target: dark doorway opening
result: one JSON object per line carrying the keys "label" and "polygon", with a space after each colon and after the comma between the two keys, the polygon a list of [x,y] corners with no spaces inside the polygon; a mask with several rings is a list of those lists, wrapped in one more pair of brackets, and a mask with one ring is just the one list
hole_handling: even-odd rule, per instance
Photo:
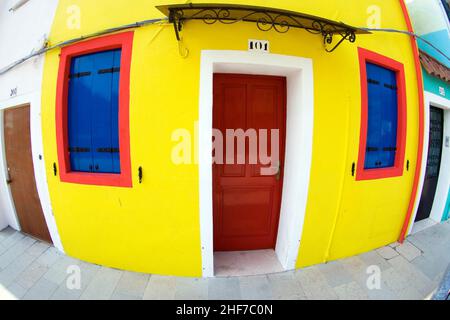
{"label": "dark doorway opening", "polygon": [[441,163],[443,142],[443,134],[444,122],[443,124],[444,115],[443,110],[432,106],[430,106],[430,123],[428,156],[423,190],[415,222],[429,218],[431,213],[438,183]]}

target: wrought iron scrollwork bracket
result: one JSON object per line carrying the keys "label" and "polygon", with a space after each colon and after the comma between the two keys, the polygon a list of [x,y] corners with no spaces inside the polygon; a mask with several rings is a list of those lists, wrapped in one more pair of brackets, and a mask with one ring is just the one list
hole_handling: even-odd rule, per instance
{"label": "wrought iron scrollwork bracket", "polygon": [[[273,9],[264,8],[232,7],[205,7],[191,5],[167,8],[169,20],[173,25],[177,41],[181,40],[181,33],[183,29],[184,22],[188,20],[200,20],[207,24],[214,24],[218,22],[225,24],[233,24],[241,21],[254,22],[259,30],[264,31],[274,30],[279,33],[286,33],[292,28],[303,29],[310,33],[322,36],[325,49],[329,53],[335,51],[344,41],[355,42],[357,33],[368,33],[360,29],[346,25],[345,24],[303,14]],[[337,36],[341,37],[333,47],[334,39]]]}
{"label": "wrought iron scrollwork bracket", "polygon": [[326,31],[323,35],[324,44],[326,52],[330,53],[334,51],[347,39],[350,43],[354,43],[356,40],[356,34],[352,31],[348,31],[344,33],[342,32],[338,33],[341,37],[341,39],[335,44],[333,48],[329,49],[326,45],[331,45],[333,42],[333,38],[334,34],[332,33],[326,33]]}
{"label": "wrought iron scrollwork bracket", "polygon": [[177,41],[179,41],[181,40],[180,33],[182,31],[183,27],[183,23],[179,16],[178,12],[176,11],[170,11],[169,20],[173,25]]}

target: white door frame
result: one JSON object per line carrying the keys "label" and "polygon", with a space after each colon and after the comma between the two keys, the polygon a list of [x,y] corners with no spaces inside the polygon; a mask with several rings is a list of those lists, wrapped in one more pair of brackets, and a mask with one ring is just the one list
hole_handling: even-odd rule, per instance
{"label": "white door frame", "polygon": [[431,106],[443,109],[444,113],[444,135],[440,170],[436,192],[432,208],[430,218],[433,222],[440,223],[442,220],[448,194],[450,183],[450,148],[445,146],[445,137],[450,135],[450,100],[429,92],[424,92],[425,104],[425,119],[423,153],[421,168],[422,167],[419,183],[419,187],[420,193],[418,193],[414,210],[414,214],[411,221],[408,234],[411,234],[412,230],[417,214],[422,194],[426,170],[428,157],[430,118],[430,106]]}
{"label": "white door frame", "polygon": [[200,223],[203,277],[214,277],[213,220],[212,132],[213,124],[213,73],[231,73],[282,76],[287,77],[287,111],[285,167],[283,189],[278,236],[276,247],[276,253],[284,269],[289,270],[295,269],[303,227],[309,187],[313,138],[314,110],[313,66],[312,59],[274,54],[257,54],[244,51],[222,51],[202,50],[201,55],[199,113],[199,176],[200,208]]}
{"label": "white door frame", "polygon": [[0,133],[1,137],[0,160],[0,192],[7,208],[5,214],[10,226],[14,229],[21,230],[10,189],[6,182],[7,167],[4,138],[4,127],[3,118],[4,110],[25,105],[30,105],[30,130],[31,148],[36,186],[42,208],[47,226],[54,246],[63,253],[64,251],[53,214],[48,188],[43,150],[41,111],[41,96],[40,92],[32,92],[4,101],[0,102]]}

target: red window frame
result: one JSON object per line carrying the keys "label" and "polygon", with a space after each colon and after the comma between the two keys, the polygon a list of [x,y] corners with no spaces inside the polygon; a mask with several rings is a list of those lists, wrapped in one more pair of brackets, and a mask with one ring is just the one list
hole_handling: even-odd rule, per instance
{"label": "red window frame", "polygon": [[[130,75],[132,51],[134,32],[126,32],[126,33],[116,34],[85,41],[62,48],[60,58],[57,85],[56,108],[56,132],[60,180],[64,182],[91,185],[125,187],[132,187],[130,148],[129,119],[129,101]],[[68,102],[68,85],[71,62],[72,58],[82,55],[121,48],[121,71],[119,83],[119,136],[120,158],[121,173],[119,174],[76,172],[71,171],[70,162],[70,158],[68,150],[68,120],[67,116]]]}
{"label": "red window frame", "polygon": [[[360,68],[361,94],[362,99],[360,140],[359,153],[356,180],[370,180],[403,176],[404,167],[406,140],[407,118],[407,107],[404,65],[399,62],[387,57],[371,51],[362,48],[358,48]],[[397,152],[395,162],[393,167],[383,168],[365,169],[365,159],[367,144],[368,116],[368,95],[367,74],[366,65],[368,62],[396,72],[396,76],[398,91],[398,116],[397,139]]]}

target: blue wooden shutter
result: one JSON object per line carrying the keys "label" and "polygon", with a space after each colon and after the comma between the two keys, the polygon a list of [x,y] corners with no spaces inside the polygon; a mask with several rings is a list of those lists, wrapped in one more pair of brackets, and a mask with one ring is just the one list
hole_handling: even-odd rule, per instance
{"label": "blue wooden shutter", "polygon": [[95,72],[93,90],[93,98],[94,102],[92,106],[93,122],[92,126],[93,130],[92,139],[94,166],[95,172],[110,173],[120,173],[119,146],[118,123],[118,96],[120,65],[120,49],[114,51],[110,51],[98,53],[94,55],[94,66]]}
{"label": "blue wooden shutter", "polygon": [[397,149],[398,108],[398,92],[396,76],[396,72],[367,62],[368,100],[368,122],[367,141],[365,163],[365,169],[385,168],[394,166]]}
{"label": "blue wooden shutter", "polygon": [[93,163],[91,136],[92,136],[91,127],[91,119],[90,102],[92,99],[92,94],[91,90],[93,78],[93,61],[87,56],[83,56],[72,59],[69,81],[68,106],[68,137],[71,171],[91,172]]}
{"label": "blue wooden shutter", "polygon": [[112,102],[111,106],[112,114],[114,115],[111,119],[111,133],[112,139],[111,141],[113,150],[112,155],[112,159],[113,163],[112,168],[113,168],[112,172],[117,173],[121,173],[120,163],[119,124],[119,86],[120,76],[121,54],[121,50],[116,50],[114,54],[114,58],[113,65],[115,70],[113,74],[112,85]]}
{"label": "blue wooden shutter", "polygon": [[[74,58],[72,62],[72,72],[75,76],[79,69],[78,65],[85,63],[88,67],[82,77],[71,76],[69,91],[69,145],[74,145],[81,139],[85,148],[80,150],[90,152],[72,152],[79,149],[70,148],[72,171],[79,171],[105,173],[120,173],[119,129],[118,98],[119,89],[120,67],[121,50],[111,50]],[[81,158],[84,159],[81,166],[77,165]],[[78,79],[74,83],[73,79]]]}

